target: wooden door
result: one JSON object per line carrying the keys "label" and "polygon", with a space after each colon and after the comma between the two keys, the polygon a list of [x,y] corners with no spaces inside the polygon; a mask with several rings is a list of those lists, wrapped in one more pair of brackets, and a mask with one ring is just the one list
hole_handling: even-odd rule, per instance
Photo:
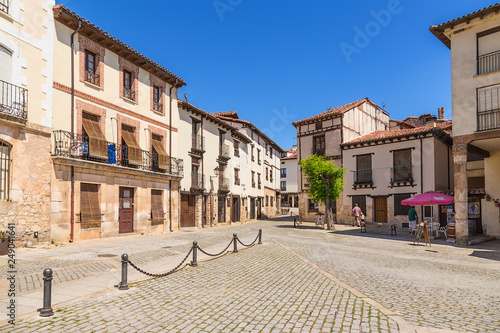
{"label": "wooden door", "polygon": [[233,198],[232,211],[232,222],[239,222],[240,220],[240,201],[239,197],[235,197]]}
{"label": "wooden door", "polygon": [[250,219],[255,219],[255,198],[250,198]]}
{"label": "wooden door", "polygon": [[262,216],[262,200],[261,198],[257,198],[257,219],[260,219]]}
{"label": "wooden door", "polygon": [[134,212],[134,188],[120,188],[119,197],[119,233],[128,233],[133,232]]}
{"label": "wooden door", "polygon": [[181,194],[181,227],[195,227],[195,195]]}
{"label": "wooden door", "polygon": [[387,197],[374,197],[374,214],[375,222],[380,222],[387,223],[388,221],[387,199]]}
{"label": "wooden door", "polygon": [[223,196],[218,196],[218,222],[221,223],[225,223],[226,221],[226,212],[225,201],[225,197]]}

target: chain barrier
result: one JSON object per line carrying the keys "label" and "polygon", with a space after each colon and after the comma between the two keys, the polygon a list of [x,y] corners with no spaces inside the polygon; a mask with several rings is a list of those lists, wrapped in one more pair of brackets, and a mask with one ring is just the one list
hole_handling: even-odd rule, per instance
{"label": "chain barrier", "polygon": [[219,253],[217,254],[213,254],[207,253],[207,252],[203,250],[198,246],[198,250],[204,254],[208,256],[214,257],[219,256],[223,254],[225,253],[223,252],[226,252],[233,242],[233,240],[231,240],[226,248]]}
{"label": "chain barrier", "polygon": [[168,272],[160,274],[157,274],[149,273],[141,269],[134,264],[130,261],[128,261],[129,264],[139,272],[148,276],[155,277],[155,278],[164,277],[169,275],[173,273],[178,270],[178,268],[182,266],[182,265],[187,259],[189,257],[193,250],[193,248],[192,247],[186,256],[179,265],[178,265],[174,268]]}
{"label": "chain barrier", "polygon": [[238,237],[236,238],[239,243],[243,246],[247,247],[251,247],[254,246],[259,239],[259,236],[261,235],[258,235],[253,242],[248,245],[243,243]]}

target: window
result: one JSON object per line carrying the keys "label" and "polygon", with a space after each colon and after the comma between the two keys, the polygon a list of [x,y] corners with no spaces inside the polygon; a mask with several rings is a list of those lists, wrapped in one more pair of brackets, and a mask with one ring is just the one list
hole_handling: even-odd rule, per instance
{"label": "window", "polygon": [[[11,79],[11,74],[12,66],[11,62],[12,60],[12,54],[9,50],[5,48],[0,45],[0,80],[5,82],[10,83]],[[3,100],[1,104],[5,104]],[[0,9],[1,11],[1,7],[0,5]]]}
{"label": "window", "polygon": [[0,3],[0,11],[1,11],[8,14],[9,12],[9,2],[11,1],[7,0],[1,0]]}
{"label": "window", "polygon": [[99,78],[97,71],[98,66],[97,65],[97,58],[96,54],[88,50],[85,50],[85,81],[95,85],[100,85]]}
{"label": "window", "polygon": [[122,131],[121,135],[122,139],[122,165],[127,166],[130,164],[138,166],[142,165],[142,151],[136,139],[135,134],[135,128],[122,125]]}
{"label": "window", "polygon": [[500,70],[500,27],[494,28],[477,34],[477,74],[479,75],[496,71]]}
{"label": "window", "polygon": [[161,136],[153,134],[151,140],[152,148],[151,146],[152,156],[152,167],[153,171],[160,171],[160,169],[169,170],[170,164],[169,166],[170,161],[169,157],[166,151],[162,142],[163,138]]}
{"label": "window", "polygon": [[318,212],[319,210],[319,205],[311,199],[309,199],[308,202],[308,212]]}
{"label": "window", "polygon": [[364,215],[368,215],[366,208],[366,196],[364,195],[355,195],[357,196],[352,196],[352,205],[351,209],[354,208],[355,204],[358,204],[361,210]]}
{"label": "window", "polygon": [[260,155],[261,152],[260,149],[257,149],[257,160],[259,165],[261,164],[261,160]]}
{"label": "window", "polygon": [[[82,143],[84,143],[85,148],[82,149],[82,155],[86,157],[90,157],[98,159],[104,159],[108,160],[108,144],[103,133],[102,132],[100,124],[100,118],[94,115],[82,113]],[[79,145],[79,142],[75,143]]]}
{"label": "window", "polygon": [[253,163],[255,160],[254,152],[254,148],[252,145],[251,150],[251,159]]}
{"label": "window", "polygon": [[274,196],[271,196],[270,199],[270,206],[273,207],[274,205]]}
{"label": "window", "polygon": [[412,181],[412,170],[411,153],[411,149],[405,149],[401,150],[397,150],[393,152],[394,165],[393,172],[393,181],[395,182],[408,181]]}
{"label": "window", "polygon": [[10,145],[0,140],[0,200],[4,201],[10,199],[10,171],[11,161],[10,157],[11,147]]}
{"label": "window", "polygon": [[238,157],[240,156],[239,149],[239,143],[238,141],[234,141],[234,156],[238,156]]}
{"label": "window", "polygon": [[269,154],[272,159],[273,152],[273,148],[271,147],[269,147]]}
{"label": "window", "polygon": [[101,224],[101,213],[99,201],[99,185],[95,184],[80,183],[80,212],[81,228],[85,229],[92,228],[100,228]]}
{"label": "window", "polygon": [[355,184],[372,184],[372,155],[367,153],[366,155],[360,155],[356,156],[356,163]]}
{"label": "window", "polygon": [[151,190],[151,225],[160,225],[164,223],[165,216],[163,206],[163,191],[161,190]]}
{"label": "window", "polygon": [[407,215],[410,208],[410,206],[405,205],[401,205],[401,201],[407,199],[411,197],[411,194],[405,193],[403,194],[394,194],[394,214],[395,216],[402,215]]}
{"label": "window", "polygon": [[286,158],[287,157],[287,153],[285,152],[283,153],[281,153],[281,158]]}
{"label": "window", "polygon": [[282,191],[286,191],[286,181],[281,181],[281,188],[280,186],[281,190]]}
{"label": "window", "polygon": [[317,130],[321,130],[323,128],[323,124],[322,122],[319,122],[315,123],[315,129]]}
{"label": "window", "polygon": [[259,173],[257,174],[258,178],[258,189],[261,189],[261,174]]}
{"label": "window", "polygon": [[265,204],[267,206],[269,206],[269,197],[270,196],[266,195],[266,199]]}
{"label": "window", "polygon": [[131,100],[135,101],[135,91],[133,91],[132,83],[133,81],[133,73],[127,70],[123,70],[123,97],[128,99]]}
{"label": "window", "polygon": [[163,106],[161,102],[162,89],[159,86],[153,85],[153,110],[158,112],[162,112],[163,110]]}
{"label": "window", "polygon": [[[490,87],[481,88],[477,90],[477,103],[478,121],[477,130],[487,130],[491,129],[500,128],[500,85],[488,86]],[[500,61],[500,54],[499,59]]]}
{"label": "window", "polygon": [[266,166],[265,173],[266,181],[269,180],[268,175],[268,169]]}
{"label": "window", "polygon": [[324,136],[314,137],[313,155],[314,154],[324,156],[325,154],[325,150],[326,146],[325,141],[325,136],[323,135]]}
{"label": "window", "polygon": [[252,187],[255,188],[255,173],[253,170],[251,173],[252,185]]}
{"label": "window", "polygon": [[235,182],[234,180],[235,185],[240,185],[239,170],[240,169],[236,169],[235,167],[234,172]]}
{"label": "window", "polygon": [[280,172],[281,178],[286,178],[286,173],[287,169],[285,168],[281,168]]}
{"label": "window", "polygon": [[272,169],[270,169],[270,182],[273,182],[274,178],[273,180],[273,176]]}

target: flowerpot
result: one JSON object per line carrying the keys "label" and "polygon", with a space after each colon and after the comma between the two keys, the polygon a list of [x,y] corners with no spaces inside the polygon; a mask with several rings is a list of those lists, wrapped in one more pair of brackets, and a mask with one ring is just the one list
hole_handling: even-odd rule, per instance
{"label": "flowerpot", "polygon": [[4,239],[0,240],[0,255],[6,255],[8,252],[8,243],[9,245],[8,239]]}

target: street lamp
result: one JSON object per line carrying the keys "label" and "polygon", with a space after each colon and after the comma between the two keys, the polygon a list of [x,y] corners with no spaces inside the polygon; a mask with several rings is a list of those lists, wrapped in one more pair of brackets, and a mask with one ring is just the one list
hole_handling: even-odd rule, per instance
{"label": "street lamp", "polygon": [[215,168],[214,167],[214,172],[216,176],[219,176],[219,172],[220,170],[218,166]]}

